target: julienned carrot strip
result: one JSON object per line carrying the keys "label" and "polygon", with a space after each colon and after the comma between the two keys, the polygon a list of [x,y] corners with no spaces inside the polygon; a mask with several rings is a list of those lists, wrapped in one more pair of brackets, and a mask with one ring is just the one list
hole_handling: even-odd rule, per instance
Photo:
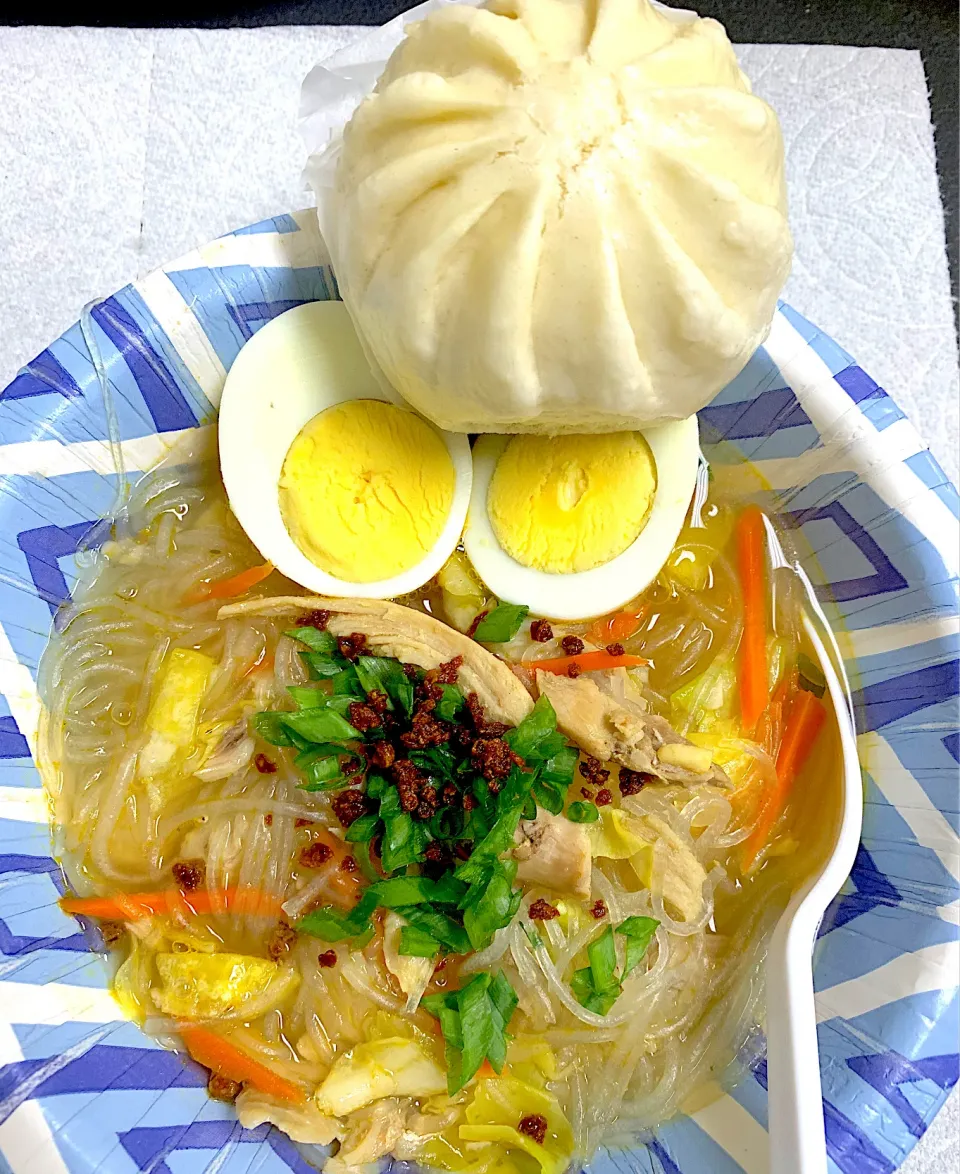
{"label": "julienned carrot strip", "polygon": [[753,731],[767,703],[769,689],[766,644],[767,624],[765,532],[762,512],[755,506],[748,506],[738,517],[736,525],[736,549],[738,573],[742,592],[744,623],[739,655],[739,689],[742,725],[748,735]]}
{"label": "julienned carrot strip", "polygon": [[183,602],[187,604],[199,603],[209,599],[222,599],[231,598],[244,594],[270,575],[274,569],[274,565],[269,562],[249,568],[233,576],[206,584],[202,584],[185,596]]}
{"label": "julienned carrot strip", "polygon": [[800,690],[790,709],[776,761],[777,785],[766,798],[756,826],[745,843],[742,864],[743,871],[747,872],[753,867],[758,855],[768,841],[772,830],[785,807],[793,782],[812,750],[826,717],[826,707],[812,693]]}
{"label": "julienned carrot strip", "polygon": [[796,669],[787,671],[775,689],[756,727],[755,740],[760,743],[766,753],[775,759],[783,736],[784,715],[788,711],[798,689]]}
{"label": "julienned carrot strip", "polygon": [[637,632],[645,619],[648,609],[646,604],[637,607],[623,610],[608,617],[597,620],[588,631],[588,635],[592,642],[603,645],[620,642],[629,638]]}
{"label": "julienned carrot strip", "polygon": [[643,666],[649,663],[646,659],[630,654],[614,655],[604,650],[598,650],[562,657],[528,662],[525,666],[534,671],[543,671],[561,675],[567,674],[571,666],[577,665],[581,672],[615,669],[621,667],[632,667]]}
{"label": "julienned carrot strip", "polygon": [[183,1027],[180,1033],[187,1051],[196,1062],[229,1080],[248,1083],[263,1093],[294,1103],[302,1103],[305,1098],[304,1089],[279,1075],[213,1031],[202,1027]]}
{"label": "julienned carrot strip", "polygon": [[484,1059],[476,1073],[476,1078],[486,1078],[495,1077],[497,1074],[489,1059]]}
{"label": "julienned carrot strip", "polygon": [[63,912],[111,920],[135,920],[149,916],[168,912],[171,904],[171,894],[165,891],[128,894],[118,894],[112,897],[77,897],[65,896],[59,901]]}
{"label": "julienned carrot strip", "polygon": [[129,894],[120,893],[110,897],[63,897],[59,903],[64,912],[111,920],[133,921],[149,916],[179,911],[185,914],[204,915],[224,913],[278,917],[282,911],[276,898],[250,887],[232,887],[227,889],[210,891],[205,889],[186,893],[178,889]]}

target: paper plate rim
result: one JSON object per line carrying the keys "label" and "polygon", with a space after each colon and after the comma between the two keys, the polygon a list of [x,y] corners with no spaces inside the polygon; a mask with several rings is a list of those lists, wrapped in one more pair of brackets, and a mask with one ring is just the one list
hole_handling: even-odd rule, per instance
{"label": "paper plate rim", "polygon": [[[190,276],[212,276],[206,297],[224,297],[223,317],[230,302],[234,281],[264,288],[263,307],[249,311],[273,317],[284,300],[271,302],[267,295],[275,285],[299,296],[286,298],[287,304],[336,296],[335,282],[322,253],[312,209],[272,218],[236,231],[191,252],[91,307],[82,318],[22,369],[0,397],[0,519],[11,514],[10,478],[27,477],[32,485],[55,486],[62,475],[56,462],[63,459],[63,443],[55,436],[60,423],[56,413],[30,413],[36,396],[59,394],[68,407],[84,394],[69,367],[85,338],[117,350],[106,361],[110,380],[131,377],[130,387],[143,392],[145,423],[152,416],[152,430],[130,438],[131,445],[157,455],[177,432],[176,422],[185,418],[183,408],[196,412],[193,427],[207,423],[216,407],[216,383],[222,379],[230,347],[203,317],[203,291],[191,287]],[[868,378],[845,351],[786,305],[780,306],[764,350],[791,393],[777,409],[780,416],[755,447],[773,475],[786,461],[806,470],[810,484],[828,475],[837,455],[845,453],[856,485],[869,483],[872,492],[888,504],[893,521],[904,517],[936,555],[944,570],[941,580],[929,587],[956,589],[956,493],[913,428],[886,393]],[[869,1131],[830,1103],[827,1107],[843,1120],[828,1120],[828,1147],[834,1167],[848,1174],[894,1168],[909,1150],[909,1134],[916,1140],[951,1086],[926,1059],[912,1060],[893,1048],[875,1071],[866,1062],[853,1065],[854,1055],[845,1061],[858,1084],[846,1109],[873,1090],[907,1130],[894,1156]],[[29,1020],[13,1019],[25,1031],[14,1031],[14,1056],[19,1049],[25,1057],[0,1066],[0,1159],[16,1174],[27,1169],[25,1154],[38,1154],[37,1146],[52,1145],[63,1170],[91,1173],[96,1162],[106,1160],[105,1170],[128,1170],[138,1159],[131,1144],[121,1140],[122,1158],[88,1157],[68,1135],[70,1121],[59,1122],[55,1109],[57,1095],[36,1079],[37,1063],[28,1055],[45,1020],[37,1003]],[[726,1107],[746,1129],[747,1141],[732,1135],[718,1138],[716,1129],[697,1119],[698,1143],[716,1147],[718,1168],[734,1170],[756,1168],[756,1155],[746,1153],[764,1135],[765,1112],[762,1065],[757,1068],[756,1083],[735,1099],[726,1097]],[[19,726],[29,708],[22,695],[32,688],[26,679],[35,671],[35,658],[18,652],[15,639],[3,629],[18,627],[20,615],[7,598],[0,598],[0,689],[10,716],[0,718],[0,737],[20,738],[29,751],[29,732]],[[630,1151],[638,1162],[645,1152],[651,1169],[693,1174],[689,1139],[682,1136],[682,1122],[670,1124],[644,1148]],[[79,989],[93,991],[94,1010],[73,1005],[63,1011],[55,1029],[66,1034],[47,1066],[65,1065],[71,1045],[68,1038],[76,1022],[92,1023],[103,1010],[95,979],[88,967]],[[42,550],[31,551],[22,531],[17,535],[18,557],[25,559],[32,575],[32,588],[39,599],[61,569],[61,555]],[[749,368],[709,406],[718,410],[710,421],[718,428],[722,416],[727,437],[734,435],[742,448],[750,440],[737,425],[737,405],[774,395],[779,389],[769,386],[754,391],[750,401],[723,397],[751,372]],[[894,907],[877,880],[867,898],[855,880],[853,891],[841,900],[838,916],[851,919],[829,928],[842,934],[858,915],[856,902],[875,901],[872,910]],[[308,1169],[281,1135],[263,1129],[239,1140],[264,1143],[280,1169]],[[94,475],[95,455],[79,446],[103,447],[103,438],[71,439],[67,443],[74,476]],[[773,438],[810,427],[817,433],[813,442],[798,453],[764,455]],[[940,1088],[941,1096],[927,1090],[925,1107],[907,1112],[896,1096],[903,1087],[918,1088],[925,1080]],[[856,978],[829,984],[822,996],[834,998],[845,1011],[856,1011]],[[0,893],[0,925],[7,929],[7,943],[0,941],[4,954],[16,964],[7,967],[15,983],[22,971],[24,954],[8,951],[10,937],[17,937],[2,918],[12,919]],[[931,986],[929,977],[909,997],[941,992],[940,1019],[956,1018],[956,1000],[948,1000],[949,988]],[[33,789],[22,783],[23,797],[4,786],[0,811],[0,831],[11,804],[22,798],[27,807],[36,803],[25,794]],[[183,1154],[204,1155],[204,1142],[178,1149],[177,1169],[194,1169]],[[911,1067],[899,1084],[888,1078],[893,1053]],[[157,368],[149,370],[154,355],[159,355],[164,372],[173,372],[177,387],[163,387],[165,375]],[[43,862],[45,851],[35,833],[26,856]],[[843,1015],[829,1016],[826,1004],[821,1033],[845,1022]],[[256,320],[234,316],[239,335],[256,329]],[[48,860],[26,876],[53,877]],[[52,941],[67,941],[63,924],[49,931]],[[152,402],[138,382],[135,367],[151,385]],[[931,594],[929,614],[943,616],[944,608]],[[890,629],[889,622],[855,632]],[[797,526],[814,525],[818,519],[802,518]],[[124,1024],[120,1034],[138,1031],[133,1025]],[[893,1038],[895,1022],[881,1029]],[[71,526],[57,525],[50,528],[66,534]],[[804,506],[800,513],[816,513],[816,506]],[[12,825],[28,823],[20,812]],[[934,973],[945,979],[950,975],[942,968]],[[173,1170],[161,1160],[157,1170]],[[173,335],[178,345],[165,348]],[[19,769],[29,776],[31,763]],[[56,406],[62,416],[64,405],[58,399]],[[956,935],[945,940],[956,946]],[[872,1150],[864,1157],[864,1143]],[[601,1161],[616,1163],[612,1155]],[[956,725],[946,735],[956,736]],[[877,1026],[875,1038],[884,1038]],[[111,1097],[123,1095],[111,1088]],[[15,529],[19,522],[7,517]],[[26,762],[26,754],[13,761]]]}

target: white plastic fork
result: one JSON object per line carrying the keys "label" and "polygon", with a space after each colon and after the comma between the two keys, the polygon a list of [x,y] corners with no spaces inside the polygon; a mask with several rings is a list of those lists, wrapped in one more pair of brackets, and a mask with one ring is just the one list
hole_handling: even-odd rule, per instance
{"label": "white plastic fork", "polygon": [[812,968],[813,945],[825,911],[852,869],[860,839],[863,809],[863,794],[853,714],[849,702],[849,688],[841,654],[809,579],[802,567],[788,560],[770,522],[765,518],[772,569],[789,568],[803,582],[810,611],[804,618],[804,627],[823,672],[838,726],[841,751],[841,813],[833,845],[820,868],[792,898],[773,933],[766,961],[768,1124],[771,1174],[827,1174],[827,1161]]}

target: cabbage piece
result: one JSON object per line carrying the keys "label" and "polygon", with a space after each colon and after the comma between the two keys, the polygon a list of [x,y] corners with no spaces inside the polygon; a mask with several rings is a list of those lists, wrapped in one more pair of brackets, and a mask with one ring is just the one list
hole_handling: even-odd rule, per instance
{"label": "cabbage piece", "polygon": [[145,780],[152,810],[156,812],[185,786],[191,785],[191,780],[182,778],[178,769],[190,754],[197,737],[198,713],[216,665],[213,659],[193,649],[173,649],[165,659],[146,720],[149,737],[139,756],[138,771]]}
{"label": "cabbage piece", "polygon": [[674,692],[670,698],[673,724],[680,733],[688,737],[690,731],[705,732],[711,730],[719,720],[732,718],[736,705],[736,669],[732,659],[716,658],[705,671]]}
{"label": "cabbage piece", "polygon": [[256,1018],[277,1006],[295,990],[299,983],[299,975],[294,969],[263,958],[230,953],[213,954],[177,953],[160,953],[155,957],[162,985],[153,991],[154,1001],[163,1013],[191,1020],[230,1017]]}
{"label": "cabbage piece", "polygon": [[[466,1110],[466,1123],[459,1127],[460,1140],[467,1142],[488,1142],[508,1150],[520,1150],[536,1160],[544,1174],[562,1174],[570,1160],[574,1147],[573,1131],[556,1098],[545,1090],[511,1076],[504,1075],[480,1080],[473,1100]],[[547,1120],[546,1133],[542,1144],[518,1130],[520,1119],[539,1114]]]}
{"label": "cabbage piece", "polygon": [[483,586],[473,570],[468,558],[464,552],[455,550],[438,573],[438,581],[441,588],[444,612],[449,622],[461,632],[469,631],[475,618],[486,606],[488,599]]}
{"label": "cabbage piece", "polygon": [[617,860],[628,859],[649,845],[649,831],[644,835],[644,828],[639,819],[619,809],[611,807],[599,808],[599,821],[585,826],[590,839],[592,856]]}
{"label": "cabbage piece", "polygon": [[393,911],[389,911],[386,915],[384,926],[383,948],[386,967],[396,978],[401,989],[408,998],[405,1010],[409,1013],[415,1011],[426,988],[430,981],[436,964],[433,958],[406,956],[399,953],[400,938],[403,928],[409,924],[405,918]]}
{"label": "cabbage piece", "polygon": [[316,1101],[321,1111],[333,1115],[342,1116],[382,1098],[398,1096],[424,1097],[447,1091],[446,1074],[416,1041],[407,1038],[393,1037],[360,1044],[338,1058],[317,1092]]}
{"label": "cabbage piece", "polygon": [[130,952],[118,969],[114,978],[112,992],[126,1017],[142,1025],[146,1017],[153,1009],[149,1002],[150,986],[153,977],[152,954],[137,937],[130,935],[131,945]]}
{"label": "cabbage piece", "polygon": [[692,733],[688,736],[695,746],[709,749],[713,762],[722,767],[737,790],[747,782],[750,771],[758,765],[758,756],[764,756],[765,752],[760,744],[748,739],[738,738],[736,730],[729,730],[726,723],[721,722],[709,733]]}
{"label": "cabbage piece", "polygon": [[[718,658],[701,674],[689,681],[671,695],[671,720],[676,729],[694,742],[691,733],[718,733],[722,731],[735,735],[739,733],[736,666],[733,658]],[[771,634],[767,640],[767,653],[769,692],[773,692],[783,675],[786,665],[786,651],[783,641]],[[716,758],[718,765],[724,764]]]}
{"label": "cabbage piece", "polygon": [[548,1081],[555,1080],[557,1073],[556,1055],[550,1045],[538,1035],[518,1034],[510,1041],[507,1051],[507,1070],[516,1078],[541,1087]]}

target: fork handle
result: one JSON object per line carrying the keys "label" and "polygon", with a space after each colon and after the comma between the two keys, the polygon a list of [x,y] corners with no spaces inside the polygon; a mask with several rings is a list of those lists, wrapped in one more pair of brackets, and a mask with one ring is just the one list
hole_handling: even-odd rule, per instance
{"label": "fork handle", "polygon": [[812,971],[812,953],[818,922],[801,908],[805,893],[797,893],[781,920],[771,941],[766,964],[768,1112],[771,1174],[827,1174],[827,1163]]}

